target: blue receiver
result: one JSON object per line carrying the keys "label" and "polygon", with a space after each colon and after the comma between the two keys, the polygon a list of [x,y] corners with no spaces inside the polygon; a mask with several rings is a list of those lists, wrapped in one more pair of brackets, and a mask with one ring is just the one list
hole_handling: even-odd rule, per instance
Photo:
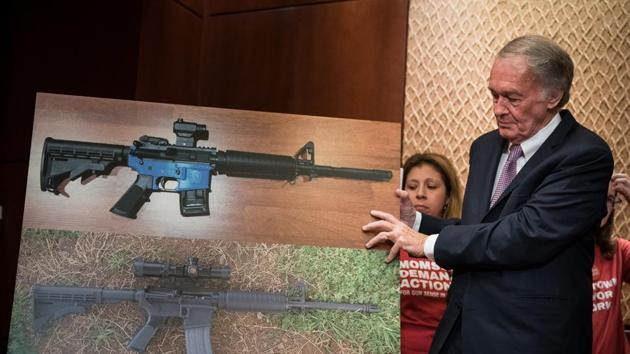
{"label": "blue receiver", "polygon": [[[141,158],[134,155],[130,154],[128,158],[128,166],[140,174],[153,177],[152,188],[153,191],[165,191],[176,192],[206,189],[210,187],[212,173],[213,169],[211,164],[194,162],[180,162]],[[173,189],[165,189],[167,181],[177,181],[177,186]]]}

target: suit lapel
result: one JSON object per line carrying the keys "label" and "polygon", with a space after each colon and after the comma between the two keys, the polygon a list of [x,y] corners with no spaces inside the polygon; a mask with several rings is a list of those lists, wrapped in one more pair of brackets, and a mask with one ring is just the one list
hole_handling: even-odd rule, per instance
{"label": "suit lapel", "polygon": [[480,180],[481,188],[479,192],[477,211],[481,217],[477,220],[481,221],[483,217],[488,211],[494,183],[496,177],[496,173],[502,152],[505,148],[506,141],[500,137],[497,130],[494,138],[484,151],[480,151],[480,172],[482,176]]}
{"label": "suit lapel", "polygon": [[562,143],[570,130],[576,125],[576,121],[568,110],[564,110],[560,112],[562,120],[558,126],[541,146],[534,155],[530,158],[496,202],[493,207],[499,205],[503,199],[507,198],[513,189],[517,187],[531,172],[534,168],[551,155],[558,145]]}

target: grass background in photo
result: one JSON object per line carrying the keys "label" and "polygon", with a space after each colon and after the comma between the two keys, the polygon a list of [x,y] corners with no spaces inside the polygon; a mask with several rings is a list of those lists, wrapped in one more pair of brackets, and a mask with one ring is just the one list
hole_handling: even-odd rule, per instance
{"label": "grass background in photo", "polygon": [[28,292],[20,289],[15,291],[14,295],[11,322],[11,327],[10,338],[7,349],[9,353],[18,354],[30,354],[36,352],[32,339],[29,334],[30,332],[30,324],[32,321],[32,316],[30,312],[31,308],[31,297]]}
{"label": "grass background in photo", "polygon": [[350,302],[369,304],[376,304],[381,311],[375,314],[347,313],[331,311],[319,311],[285,315],[281,321],[284,329],[303,331],[326,330],[343,340],[355,343],[359,347],[363,347],[368,353],[398,353],[400,348],[399,335],[399,283],[397,262],[385,264],[386,251],[333,248],[298,247],[279,259],[278,265],[280,272],[305,281],[307,288],[307,296],[321,301]]}
{"label": "grass background in photo", "polygon": [[[18,354],[37,353],[132,353],[125,346],[144,321],[144,314],[136,302],[93,306],[86,314],[65,317],[53,322],[44,335],[35,337],[32,332],[31,288],[33,284],[115,288],[142,288],[152,280],[134,278],[131,268],[132,259],[139,256],[149,260],[185,265],[189,256],[199,257],[199,265],[229,265],[232,270],[230,282],[218,281],[197,284],[206,288],[295,294],[296,286],[305,282],[307,300],[358,303],[379,305],[381,312],[369,315],[338,311],[317,311],[274,314],[220,311],[214,317],[212,327],[212,344],[215,353],[333,353],[338,354],[371,353],[382,354],[399,352],[398,289],[398,267],[384,264],[385,252],[334,248],[300,247],[285,245],[245,243],[217,240],[194,240],[134,235],[26,229],[22,237],[10,336],[9,352]],[[155,353],[181,352],[185,346],[181,321],[176,321],[167,328],[158,330],[146,351]]]}

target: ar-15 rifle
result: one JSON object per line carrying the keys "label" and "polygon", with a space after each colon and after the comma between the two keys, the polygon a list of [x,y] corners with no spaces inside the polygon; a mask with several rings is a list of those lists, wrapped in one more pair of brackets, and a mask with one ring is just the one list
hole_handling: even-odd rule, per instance
{"label": "ar-15 rifle", "polygon": [[314,142],[307,142],[293,157],[289,156],[229,150],[221,151],[215,148],[197,147],[197,140],[208,140],[208,132],[205,125],[188,122],[179,119],[173,123],[173,130],[177,137],[175,145],[171,145],[166,138],[142,136],[130,146],[61,140],[46,137],[43,148],[40,181],[41,190],[60,194],[59,187],[66,179],[74,180],[80,177],[86,179],[92,176],[107,175],[117,166],[127,166],[138,172],[136,181],[109,211],[128,218],[135,219],[138,211],[148,201],[152,192],[177,192],[180,196],[180,211],[183,216],[194,216],[209,215],[209,196],[212,175],[224,174],[228,176],[293,181],[299,176],[306,176],[309,180],[315,177],[332,177],[376,181],[389,181],[393,174],[389,171],[314,165]]}
{"label": "ar-15 rifle", "polygon": [[172,317],[181,318],[184,324],[187,354],[212,353],[211,344],[211,324],[213,315],[217,309],[232,311],[263,312],[281,312],[293,310],[338,310],[370,313],[380,311],[373,305],[306,301],[303,293],[300,297],[290,297],[277,293],[226,291],[185,292],[171,289],[114,289],[48,286],[34,285],[33,290],[33,328],[38,333],[42,333],[51,321],[72,313],[84,313],[91,305],[117,303],[124,301],[137,301],[147,314],[147,321],[128,344],[128,348],[140,352],[144,351],[158,328],[164,325],[166,320]]}

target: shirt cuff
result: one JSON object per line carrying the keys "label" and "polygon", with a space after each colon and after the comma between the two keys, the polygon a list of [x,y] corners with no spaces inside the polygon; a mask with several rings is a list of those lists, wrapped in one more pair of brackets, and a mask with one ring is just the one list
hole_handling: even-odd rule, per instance
{"label": "shirt cuff", "polygon": [[434,256],[434,252],[435,244],[439,235],[440,234],[433,234],[429,236],[428,236],[424,244],[424,253],[426,257],[433,261],[435,260]]}
{"label": "shirt cuff", "polygon": [[414,213],[416,213],[415,222],[414,220],[413,229],[417,231],[418,231],[420,227],[422,219],[422,213],[421,213],[417,211]]}

